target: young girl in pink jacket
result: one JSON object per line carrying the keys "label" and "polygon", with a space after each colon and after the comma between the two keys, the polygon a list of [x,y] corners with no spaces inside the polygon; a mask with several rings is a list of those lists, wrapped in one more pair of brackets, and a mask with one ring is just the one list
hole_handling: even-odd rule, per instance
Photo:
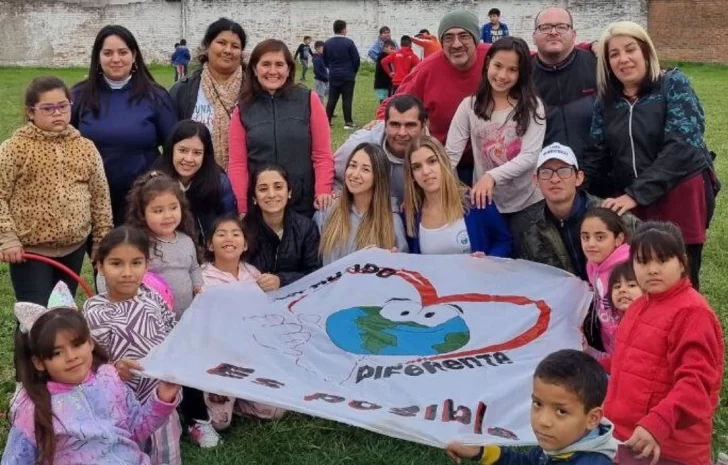
{"label": "young girl in pink jacket", "polygon": [[612,270],[618,265],[628,260],[629,256],[629,232],[622,220],[615,212],[605,208],[594,208],[584,216],[581,226],[581,244],[587,260],[587,275],[594,292],[593,313],[594,317],[599,318],[600,334],[603,347],[603,351],[590,346],[586,351],[598,359],[604,358],[613,352],[616,332],[623,313],[612,307],[610,296],[609,280]]}
{"label": "young girl in pink jacket", "polygon": [[[261,274],[258,269],[243,260],[243,255],[247,248],[247,242],[240,222],[236,216],[226,216],[218,219],[213,223],[207,246],[206,257],[209,262],[202,266],[205,288],[232,283],[256,283]],[[218,431],[228,428],[232,420],[233,413],[263,419],[277,419],[284,415],[285,410],[261,404],[209,393],[205,393],[205,401],[209,409],[213,427]]]}

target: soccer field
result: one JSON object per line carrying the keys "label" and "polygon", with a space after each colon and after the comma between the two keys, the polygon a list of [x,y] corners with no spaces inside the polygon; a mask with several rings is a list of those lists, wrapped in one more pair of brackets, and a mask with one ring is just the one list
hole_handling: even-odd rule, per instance
{"label": "soccer field", "polygon": [[[223,434],[224,443],[214,450],[204,451],[185,440],[183,444],[183,460],[186,465],[266,464],[347,465],[406,465],[444,464],[449,462],[442,451],[389,438],[344,425],[299,415],[291,415],[278,422],[238,421],[233,428]],[[708,146],[718,154],[717,166],[720,178],[728,184],[728,68],[692,65],[681,67],[691,79],[706,111]],[[719,316],[724,328],[728,328],[728,287],[725,283],[728,272],[728,203],[725,199],[728,191],[720,195],[704,254],[701,284],[704,293]],[[35,76],[52,74],[63,78],[69,86],[84,78],[87,69],[65,69],[3,68],[0,72],[0,98],[4,103],[0,108],[0,140],[5,140],[22,122],[22,106],[24,87]],[[12,357],[15,322],[12,312],[14,298],[6,265],[0,265],[0,413],[0,443],[3,447],[9,426],[5,413],[9,399],[15,388]],[[373,74],[371,68],[365,68],[359,73],[354,100],[354,120],[362,126],[372,119],[377,104],[372,87]],[[715,420],[714,451],[728,451],[728,391],[725,380],[721,405]],[[339,107],[332,131],[332,145],[335,150],[349,135],[343,128],[343,116]],[[154,67],[152,71],[159,82],[167,87],[172,86],[172,67]],[[83,275],[90,282],[90,270],[87,264]]]}

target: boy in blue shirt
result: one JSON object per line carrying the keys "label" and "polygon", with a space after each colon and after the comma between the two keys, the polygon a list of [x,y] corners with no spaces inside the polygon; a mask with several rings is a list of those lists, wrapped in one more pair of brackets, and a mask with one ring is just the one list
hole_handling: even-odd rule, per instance
{"label": "boy in blue shirt", "polygon": [[324,104],[328,94],[328,81],[329,83],[328,69],[324,63],[322,54],[324,49],[324,41],[316,41],[314,45],[314,52],[312,55],[312,59],[314,71],[314,80],[315,90],[320,99],[321,103]]}
{"label": "boy in blue shirt", "polygon": [[485,43],[491,44],[503,37],[510,36],[508,26],[504,23],[500,21],[501,11],[497,8],[493,8],[488,11],[489,22],[483,25],[481,32],[481,40]]}
{"label": "boy in blue shirt", "polygon": [[172,63],[175,68],[175,81],[176,81],[186,76],[188,64],[191,60],[191,55],[189,50],[186,45],[186,39],[181,39],[178,46],[177,45],[171,59]]}
{"label": "boy in blue shirt", "polygon": [[452,443],[447,448],[447,454],[459,465],[462,458],[472,459],[483,465],[612,465],[619,444],[613,436],[613,425],[603,417],[602,405],[606,396],[607,376],[600,364],[588,354],[575,350],[562,350],[550,354],[538,365],[534,374],[531,411],[531,425],[539,445],[525,454],[510,448],[491,445],[483,447]]}

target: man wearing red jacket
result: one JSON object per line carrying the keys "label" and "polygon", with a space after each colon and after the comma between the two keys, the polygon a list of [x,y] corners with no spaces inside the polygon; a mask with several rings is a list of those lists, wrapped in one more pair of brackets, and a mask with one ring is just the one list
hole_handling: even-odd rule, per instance
{"label": "man wearing red jacket", "polygon": [[401,49],[389,55],[382,60],[380,66],[386,71],[390,71],[390,64],[394,71],[389,72],[392,78],[392,91],[396,92],[398,87],[406,77],[421,61],[412,50],[412,39],[406,35],[401,38]]}

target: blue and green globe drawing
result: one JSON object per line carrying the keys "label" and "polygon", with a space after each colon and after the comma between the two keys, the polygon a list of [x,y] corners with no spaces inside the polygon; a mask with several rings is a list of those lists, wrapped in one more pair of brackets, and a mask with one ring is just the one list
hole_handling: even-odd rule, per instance
{"label": "blue and green globe drawing", "polygon": [[382,306],[359,306],[341,310],[329,316],[326,322],[326,330],[332,342],[341,349],[354,354],[367,355],[412,356],[426,356],[443,354],[455,351],[463,347],[469,342],[470,336],[469,328],[461,316],[455,316],[434,326],[429,326],[412,321],[394,321],[381,315]]}

